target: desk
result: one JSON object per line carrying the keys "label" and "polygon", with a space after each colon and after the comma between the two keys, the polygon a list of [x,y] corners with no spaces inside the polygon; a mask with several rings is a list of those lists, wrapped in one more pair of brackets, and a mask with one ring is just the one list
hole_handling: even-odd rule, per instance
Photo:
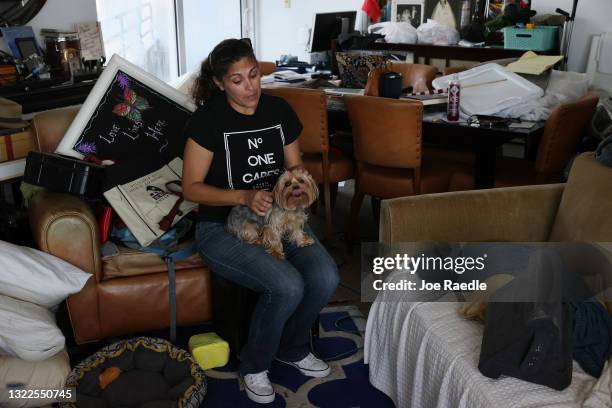
{"label": "desk", "polygon": [[22,105],[23,112],[24,114],[43,111],[61,107],[82,104],[95,84],[95,80],[92,81],[61,85],[50,87],[33,88],[26,90],[17,86],[3,87],[0,88],[0,96],[10,99]]}
{"label": "desk", "polygon": [[508,128],[476,128],[463,123],[452,124],[442,121],[434,121],[428,118],[424,118],[423,125],[423,140],[428,143],[443,146],[468,148],[475,152],[474,175],[476,188],[492,188],[494,184],[496,168],[496,160],[499,148],[504,144],[518,137],[526,141],[526,156],[534,159],[537,142],[544,130],[545,121],[537,122],[530,129]]}
{"label": "desk", "polygon": [[[425,145],[435,145],[441,147],[454,147],[471,150],[475,153],[474,174],[476,188],[492,188],[494,184],[496,167],[496,160],[498,152],[502,145],[514,139],[520,138],[524,140],[527,148],[526,155],[529,159],[534,159],[537,143],[544,130],[545,122],[537,122],[530,129],[512,128],[477,128],[469,126],[464,122],[450,123],[434,119],[434,115],[425,115],[423,121],[422,138]],[[328,124],[331,134],[339,130],[350,131],[350,122],[341,97],[337,96],[328,96]],[[266,84],[262,87],[300,87],[301,82],[291,84],[275,82],[270,84]]]}
{"label": "desk", "polygon": [[[73,84],[60,84],[53,86],[27,88],[25,84],[16,84],[8,86],[0,87],[0,96],[14,101],[22,105],[22,110],[25,115],[24,118],[31,117],[34,113],[67,106],[82,104],[85,100],[95,84],[95,80],[83,82]],[[25,158],[19,158],[16,160],[7,161],[0,163],[0,181],[15,179],[22,176],[25,168]]]}
{"label": "desk", "polygon": [[[469,149],[475,153],[474,174],[476,188],[492,188],[494,184],[496,167],[496,160],[498,152],[502,145],[514,139],[520,138],[526,142],[526,156],[532,160],[535,156],[535,151],[540,137],[544,130],[545,122],[537,122],[530,129],[510,128],[477,128],[469,126],[464,122],[452,123],[433,119],[431,115],[425,115],[423,120],[422,139],[425,144],[440,147],[456,147],[464,150]],[[328,112],[330,116],[330,125],[346,130],[350,130],[350,121],[341,101],[341,97],[329,97]]]}
{"label": "desk", "polygon": [[[498,46],[476,47],[446,46],[442,46],[430,44],[379,43],[374,43],[370,46],[362,48],[360,50],[391,51],[411,52],[414,56],[414,62],[418,63],[420,57],[424,58],[424,64],[430,64],[430,59],[440,59],[445,60],[445,67],[449,66],[450,60],[473,61],[483,62],[487,61],[510,58],[517,58],[523,55],[527,51],[507,49]],[[538,54],[549,55],[558,55],[559,51],[558,49],[542,52],[538,52]],[[348,53],[353,50],[347,50]]]}

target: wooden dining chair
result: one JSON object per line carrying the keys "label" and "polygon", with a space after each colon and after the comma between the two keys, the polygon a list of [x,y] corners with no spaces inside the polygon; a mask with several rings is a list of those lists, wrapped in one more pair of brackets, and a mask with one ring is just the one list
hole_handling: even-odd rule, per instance
{"label": "wooden dining chair", "polygon": [[[388,62],[385,68],[378,68],[371,71],[370,72],[364,94],[367,96],[379,96],[379,78],[382,73],[388,71],[392,71],[401,73],[403,78],[403,87],[414,86],[421,80],[427,85],[428,89],[432,89],[432,82],[438,72],[435,66],[420,64],[414,64],[398,62]],[[424,144],[423,149],[425,156],[433,160],[446,161],[454,161],[463,163],[469,165],[473,165],[475,158],[475,154],[470,151],[444,148],[444,146],[435,146]],[[462,67],[461,70],[467,69]]]}
{"label": "wooden dining chair", "polygon": [[[588,93],[579,100],[561,105],[554,109],[546,122],[543,135],[539,143],[535,162],[517,158],[501,157],[497,159],[494,186],[501,187],[555,183],[563,181],[563,172],[571,159],[575,154],[581,139],[594,113],[598,103],[598,96],[593,93]],[[474,178],[472,173],[461,170],[455,173],[451,178],[450,189],[453,191],[474,189]]]}
{"label": "wooden dining chair", "polygon": [[355,190],[351,205],[351,212],[347,237],[348,244],[354,241],[359,212],[365,195],[385,199],[414,195],[448,191],[450,176],[463,166],[459,163],[440,161],[434,163],[422,158],[422,121],[423,107],[421,103],[403,100],[375,97],[344,95],[344,101],[352,127],[356,163],[355,182]]}
{"label": "wooden dining chair", "polygon": [[325,210],[326,227],[325,231],[326,239],[330,240],[333,234],[332,211],[332,195],[337,189],[338,182],[353,178],[354,171],[352,158],[346,156],[336,149],[330,150],[328,129],[327,108],[327,96],[323,90],[292,87],[263,88],[265,94],[281,97],[286,100],[296,112],[303,126],[302,132],[299,138],[300,149],[304,166],[318,184],[323,187],[323,195]]}
{"label": "wooden dining chair", "polygon": [[276,70],[276,63],[271,61],[258,61],[259,65],[260,74],[263,76],[273,74]]}
{"label": "wooden dining chair", "polygon": [[403,88],[414,87],[421,81],[426,85],[428,89],[432,89],[432,82],[437,73],[437,68],[431,65],[407,63],[401,62],[388,61],[385,67],[381,68],[376,68],[370,71],[364,93],[367,96],[379,96],[379,82],[382,73],[389,71],[401,73],[403,82]]}

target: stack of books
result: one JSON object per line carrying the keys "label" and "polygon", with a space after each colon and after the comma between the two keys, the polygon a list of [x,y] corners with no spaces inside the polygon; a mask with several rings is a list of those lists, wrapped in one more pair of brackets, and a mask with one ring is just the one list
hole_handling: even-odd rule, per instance
{"label": "stack of books", "polygon": [[427,92],[411,93],[400,96],[402,97],[400,98],[412,100],[419,101],[425,106],[431,105],[446,104],[448,101],[448,94],[446,90],[435,90]]}

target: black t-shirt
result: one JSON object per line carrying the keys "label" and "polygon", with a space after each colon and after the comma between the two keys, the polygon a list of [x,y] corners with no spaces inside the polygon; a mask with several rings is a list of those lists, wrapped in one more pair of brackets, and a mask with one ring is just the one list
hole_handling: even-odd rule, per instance
{"label": "black t-shirt", "polygon": [[[290,105],[281,98],[262,94],[254,115],[244,115],[231,108],[224,94],[220,95],[196,110],[186,127],[185,135],[214,154],[212,162],[204,183],[224,189],[254,189],[271,191],[284,169],[284,154],[283,147],[295,141],[302,131],[302,124]],[[209,206],[200,204],[199,219],[203,221],[225,222],[232,206]]]}

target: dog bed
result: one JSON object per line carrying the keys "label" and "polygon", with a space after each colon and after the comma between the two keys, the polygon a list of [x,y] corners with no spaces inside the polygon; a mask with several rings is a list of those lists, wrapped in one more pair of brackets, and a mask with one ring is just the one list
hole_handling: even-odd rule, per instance
{"label": "dog bed", "polygon": [[198,408],[203,402],[207,388],[204,373],[189,353],[162,339],[145,337],[139,337],[119,342],[103,348],[74,367],[66,382],[66,387],[76,387],[76,403],[62,403],[61,408],[85,407],[89,408],[124,407],[151,408]]}

